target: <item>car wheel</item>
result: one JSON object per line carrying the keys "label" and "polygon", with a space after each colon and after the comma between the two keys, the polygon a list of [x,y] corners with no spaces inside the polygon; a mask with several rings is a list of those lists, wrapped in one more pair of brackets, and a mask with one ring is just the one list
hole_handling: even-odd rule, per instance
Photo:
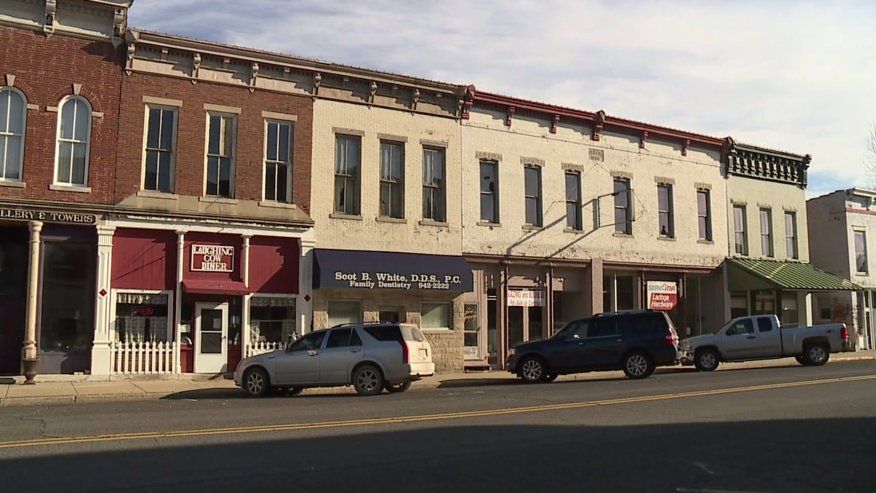
{"label": "car wheel", "polygon": [[694,358],[695,367],[700,371],[713,371],[717,369],[720,363],[720,357],[717,351],[713,349],[704,349],[697,352]]}
{"label": "car wheel", "polygon": [[642,379],[648,377],[654,372],[655,366],[649,357],[645,354],[641,352],[634,352],[627,355],[623,361],[623,370],[627,377],[633,379]]}
{"label": "car wheel", "polygon": [[549,374],[545,377],[544,381],[548,383],[555,381],[558,377],[558,374],[552,373],[550,374]]}
{"label": "car wheel", "polygon": [[269,378],[267,371],[260,367],[254,367],[246,370],[243,379],[243,388],[251,397],[261,397],[267,394],[271,389]]}
{"label": "car wheel", "polygon": [[353,385],[356,391],[360,395],[368,395],[368,396],[380,394],[384,386],[384,380],[381,371],[374,365],[367,364],[357,368],[353,374]]}
{"label": "car wheel", "polygon": [[805,348],[802,356],[806,364],[812,366],[820,366],[825,364],[829,360],[830,352],[828,347],[824,344],[813,344]]}
{"label": "car wheel", "polygon": [[547,374],[544,361],[537,357],[528,357],[521,362],[518,375],[525,383],[538,383],[544,381]]}
{"label": "car wheel", "polygon": [[300,386],[293,386],[288,389],[288,394],[293,396],[301,394],[305,388]]}
{"label": "car wheel", "polygon": [[407,380],[397,384],[392,384],[388,383],[384,386],[386,390],[391,393],[399,393],[407,391],[411,385],[411,381]]}

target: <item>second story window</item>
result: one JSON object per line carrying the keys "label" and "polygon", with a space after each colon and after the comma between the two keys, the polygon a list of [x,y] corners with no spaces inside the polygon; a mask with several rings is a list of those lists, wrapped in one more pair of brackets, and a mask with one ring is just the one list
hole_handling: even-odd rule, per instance
{"label": "second story window", "polygon": [[525,177],[525,224],[533,226],[542,227],[542,201],[541,178],[541,168],[537,166],[531,166],[527,165],[524,169]]}
{"label": "second story window", "polygon": [[495,161],[486,161],[480,161],[480,220],[484,222],[497,224],[499,221],[499,199],[498,176],[498,163]]}
{"label": "second story window", "polygon": [[773,249],[772,226],[772,219],[771,210],[763,208],[759,211],[761,242],[761,251],[763,256],[770,257],[774,257]]}
{"label": "second story window", "polygon": [[581,196],[581,174],[577,171],[567,170],[565,173],[565,187],[566,219],[567,227],[574,230],[579,231],[583,229]]}
{"label": "second story window", "polygon": [[0,180],[15,181],[20,181],[22,177],[23,153],[23,147],[26,113],[26,101],[21,93],[10,87],[2,87],[0,91]]}
{"label": "second story window", "polygon": [[87,101],[79,97],[70,97],[63,100],[59,110],[59,124],[56,157],[55,183],[59,184],[86,187],[87,183],[91,122],[91,107]]}
{"label": "second story window", "polygon": [[432,148],[424,148],[423,173],[423,218],[438,222],[446,222],[445,184],[445,154],[444,149]]}
{"label": "second story window", "polygon": [[394,218],[404,218],[404,148],[403,143],[384,141],[381,144],[380,179],[380,216]]}
{"label": "second story window", "polygon": [[698,239],[702,241],[712,241],[713,237],[712,232],[710,193],[709,189],[697,189],[697,196],[698,224]]}
{"label": "second story window", "polygon": [[614,206],[615,232],[622,234],[632,234],[631,194],[630,180],[626,178],[615,178],[613,184]]}
{"label": "second story window", "polygon": [[856,272],[861,274],[865,274],[869,271],[868,266],[866,232],[862,231],[854,231],[855,262]]}
{"label": "second story window", "polygon": [[174,152],[176,136],[176,120],[177,110],[173,108],[147,106],[147,128],[145,150],[144,190],[156,191],[166,193],[173,193],[174,157]]}
{"label": "second story window", "polygon": [[786,253],[788,258],[792,259],[796,259],[799,257],[797,236],[796,212],[788,211],[784,213],[785,225]]}
{"label": "second story window", "polygon": [[658,196],[658,218],[659,236],[665,238],[674,238],[674,218],[673,201],[672,184],[658,184],[657,188]]}
{"label": "second story window", "polygon": [[206,195],[215,197],[232,198],[234,193],[234,159],[236,135],[236,117],[232,115],[208,113],[208,138]]}
{"label": "second story window", "polygon": [[360,172],[361,150],[361,137],[350,135],[336,134],[335,169],[335,187],[334,212],[343,214],[356,215],[360,214]]}
{"label": "second story window", "polygon": [[291,122],[271,121],[266,121],[266,136],[264,190],[264,200],[286,203],[292,203],[292,158],[293,126]]}
{"label": "second story window", "polygon": [[736,254],[743,255],[748,255],[747,237],[746,218],[746,207],[743,205],[733,205],[734,237],[734,250]]}

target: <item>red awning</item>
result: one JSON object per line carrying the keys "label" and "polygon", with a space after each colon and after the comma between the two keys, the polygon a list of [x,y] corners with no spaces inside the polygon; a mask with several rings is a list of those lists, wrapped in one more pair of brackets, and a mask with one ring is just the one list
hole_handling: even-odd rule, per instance
{"label": "red awning", "polygon": [[235,281],[200,280],[183,280],[182,283],[184,291],[191,294],[215,294],[238,295],[244,295],[250,292],[243,282]]}

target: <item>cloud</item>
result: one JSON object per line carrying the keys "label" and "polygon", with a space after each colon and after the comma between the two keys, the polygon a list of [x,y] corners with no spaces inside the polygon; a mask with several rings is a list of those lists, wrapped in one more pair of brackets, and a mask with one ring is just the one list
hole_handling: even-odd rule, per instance
{"label": "cloud", "polygon": [[204,0],[136,0],[131,12],[132,26],[458,83],[473,83],[480,89],[581,108],[718,136],[733,135],[738,141],[813,155],[810,194],[867,182],[862,163],[867,130],[876,117],[876,44],[876,5],[868,2],[792,2],[540,1],[504,2],[497,0],[424,2],[358,1]]}

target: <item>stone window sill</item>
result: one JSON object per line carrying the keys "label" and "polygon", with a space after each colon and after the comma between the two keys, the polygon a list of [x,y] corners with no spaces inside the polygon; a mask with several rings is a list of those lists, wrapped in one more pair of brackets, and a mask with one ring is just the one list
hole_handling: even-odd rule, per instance
{"label": "stone window sill", "polygon": [[714,244],[714,242],[713,240],[709,240],[699,239],[697,242],[697,243],[702,244]]}
{"label": "stone window sill", "polygon": [[198,198],[200,202],[215,203],[234,205],[240,204],[237,199],[221,197],[207,196],[202,196]]}
{"label": "stone window sill", "polygon": [[137,197],[154,198],[168,200],[178,200],[178,195],[172,193],[168,193],[149,190],[142,190],[137,192]]}
{"label": "stone window sill", "polygon": [[539,231],[545,228],[543,226],[539,226],[527,224],[526,224],[522,226],[522,230],[525,231]]}
{"label": "stone window sill", "polygon": [[267,200],[263,200],[258,203],[259,207],[273,208],[284,209],[297,209],[297,205],[289,203],[280,202]]}
{"label": "stone window sill", "polygon": [[661,241],[668,241],[672,242],[677,241],[676,237],[670,236],[658,236],[657,239]]}
{"label": "stone window sill", "polygon": [[20,181],[8,180],[0,179],[0,187],[21,188],[26,188],[26,182]]}
{"label": "stone window sill", "polygon": [[585,233],[583,229],[579,229],[566,227],[563,230],[564,233],[581,234]]}
{"label": "stone window sill", "polygon": [[358,214],[333,213],[329,213],[329,217],[333,219],[355,220],[362,221],[362,216]]}
{"label": "stone window sill", "polygon": [[419,221],[419,224],[422,226],[444,227],[448,227],[449,226],[447,222],[436,221],[428,219],[424,219]]}
{"label": "stone window sill", "polygon": [[634,238],[634,235],[630,233],[626,233],[616,232],[612,234],[614,237],[623,238]]}
{"label": "stone window sill", "polygon": [[425,329],[427,328],[420,329],[425,333],[430,333],[443,334],[452,333],[453,331],[454,330],[448,327],[444,327],[446,328],[431,328]]}
{"label": "stone window sill", "polygon": [[68,192],[83,193],[91,193],[91,188],[86,186],[82,186],[55,184],[49,186],[49,190],[58,191]]}
{"label": "stone window sill", "polygon": [[405,224],[408,222],[405,218],[398,218],[387,216],[378,216],[374,219],[378,222],[388,223]]}
{"label": "stone window sill", "polygon": [[490,228],[497,227],[501,227],[501,223],[497,223],[486,221],[478,221],[477,225],[479,226],[490,227]]}

